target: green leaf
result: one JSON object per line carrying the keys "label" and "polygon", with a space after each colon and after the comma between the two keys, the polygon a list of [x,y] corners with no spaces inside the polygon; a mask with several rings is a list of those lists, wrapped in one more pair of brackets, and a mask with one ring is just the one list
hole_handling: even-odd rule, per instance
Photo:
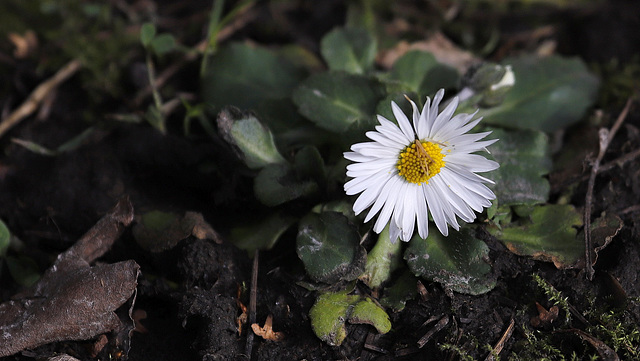
{"label": "green leaf", "polygon": [[79,134],[64,143],[57,148],[56,151],[58,154],[72,151],[78,148],[85,143],[90,136],[94,133],[95,129],[94,127],[89,127]]}
{"label": "green leaf", "polygon": [[356,223],[356,218],[355,214],[353,210],[353,202],[345,199],[341,199],[343,200],[338,200],[316,205],[311,211],[316,213],[329,212],[335,212],[340,213],[347,217],[350,222]]}
{"label": "green leaf", "polygon": [[324,72],[312,76],[305,80],[294,92],[293,99],[301,113],[321,128],[337,133],[345,132],[351,127],[365,126],[369,128],[373,125],[375,108],[380,95],[381,90],[376,82],[364,77],[338,72]]}
{"label": "green leaf", "polygon": [[286,215],[282,212],[278,212],[257,222],[239,227],[231,229],[230,238],[232,243],[241,249],[248,251],[249,254],[253,254],[256,249],[265,250],[271,249],[279,239],[282,234],[297,221],[296,217]]}
{"label": "green leaf", "polygon": [[383,306],[391,308],[394,312],[399,312],[404,309],[407,300],[415,298],[417,294],[417,289],[416,285],[418,280],[409,270],[405,270],[398,278],[391,283],[390,287],[385,288],[383,298],[379,301]]}
{"label": "green leaf", "polygon": [[485,260],[488,256],[489,250],[486,244],[474,237],[475,230],[469,227],[463,228],[458,232],[452,230],[448,237],[443,236],[435,227],[430,227],[428,239],[423,239],[416,235],[411,239],[409,246],[405,252],[404,257],[411,271],[417,276],[441,283],[446,287],[457,292],[476,295],[488,292],[495,286],[495,280],[487,276],[492,269]]}
{"label": "green leaf", "polygon": [[516,81],[501,105],[496,107],[480,110],[477,116],[484,116],[484,122],[511,128],[532,129],[550,132],[566,127],[580,120],[588,109],[595,101],[599,85],[599,79],[590,73],[583,62],[577,58],[563,58],[559,56],[552,56],[541,58],[530,56],[526,56],[518,58],[504,59],[503,64],[512,66]]}
{"label": "green leaf", "polygon": [[397,268],[401,260],[401,252],[402,246],[401,242],[397,241],[393,244],[389,239],[389,225],[387,225],[380,234],[374,248],[367,254],[367,262],[365,267],[365,271],[359,278],[371,288],[377,288],[390,277],[392,272]]}
{"label": "green leaf", "polygon": [[163,115],[161,110],[154,104],[150,104],[147,109],[147,111],[145,114],[145,118],[151,125],[163,134],[167,133],[166,132],[166,128],[164,115]]}
{"label": "green leaf", "polygon": [[389,75],[391,79],[401,82],[408,90],[418,94],[418,98],[413,101],[423,102],[425,97],[433,94],[441,88],[451,88],[457,86],[459,75],[455,69],[438,62],[432,54],[424,51],[413,50],[406,53],[394,63]]}
{"label": "green leaf", "polygon": [[92,135],[95,129],[93,127],[89,127],[78,135],[72,138],[61,145],[54,150],[48,148],[44,146],[31,141],[16,138],[12,138],[12,142],[24,147],[28,150],[37,154],[45,156],[57,156],[63,153],[72,151],[83,145],[86,140]]}
{"label": "green leaf", "polygon": [[544,205],[535,207],[529,218],[525,218],[517,222],[499,229],[492,227],[488,228],[489,232],[502,242],[513,253],[525,256],[531,256],[535,259],[554,263],[557,268],[565,268],[574,267],[584,255],[584,242],[576,238],[577,231],[576,227],[582,226],[582,217],[572,205]]}
{"label": "green leaf", "polygon": [[176,46],[176,41],[172,34],[164,33],[155,37],[151,42],[150,46],[154,53],[159,56],[163,55],[174,50]]}
{"label": "green leaf", "polygon": [[355,304],[349,317],[349,322],[356,324],[368,324],[374,326],[379,333],[384,334],[390,331],[391,327],[391,323],[388,314],[379,306],[373,302],[371,298],[367,297]]}
{"label": "green leaf", "polygon": [[305,146],[297,152],[294,158],[294,167],[298,176],[302,179],[311,179],[320,184],[324,184],[326,179],[326,171],[324,165],[324,161],[318,149],[313,146]]}
{"label": "green leaf", "polygon": [[57,152],[46,147],[31,141],[15,138],[11,139],[11,141],[19,145],[36,154],[47,156],[55,156],[59,154]]}
{"label": "green leaf", "polygon": [[490,146],[491,155],[501,166],[496,170],[482,175],[494,181],[493,189],[501,206],[521,204],[533,204],[544,203],[548,199],[550,188],[548,180],[542,177],[551,170],[552,163],[549,155],[548,144],[548,137],[540,131],[528,130],[515,130],[507,131],[500,129],[490,129],[494,132],[488,137],[500,140]]}
{"label": "green leaf", "polygon": [[[377,105],[376,109],[376,113],[397,124],[397,121],[392,111],[391,103],[395,102],[405,114],[412,114],[412,108],[410,104],[406,99],[404,93],[392,93],[383,98]],[[410,99],[416,100],[415,93],[406,94]]]}
{"label": "green leaf", "polygon": [[363,74],[373,68],[377,47],[376,40],[369,32],[364,29],[358,28],[336,28],[323,37],[321,44],[321,54],[328,64],[330,70],[341,70],[350,73],[359,74]]}
{"label": "green leaf", "polygon": [[40,278],[40,274],[36,262],[31,258],[24,256],[15,257],[11,256],[8,256],[4,258],[12,278],[19,284],[26,287],[29,287],[36,283]]}
{"label": "green leaf", "polygon": [[142,45],[146,48],[148,48],[156,33],[156,27],[151,23],[146,23],[142,25],[140,32],[140,38]]}
{"label": "green leaf", "polygon": [[253,116],[239,111],[233,108],[226,108],[219,113],[217,120],[218,124],[218,128],[223,139],[233,146],[247,166],[252,169],[259,169],[271,164],[277,164],[286,162],[277,149],[272,135],[269,129]]}
{"label": "green leaf", "polygon": [[309,276],[316,281],[332,284],[342,280],[350,281],[355,279],[362,273],[366,257],[365,251],[360,245],[360,238],[355,227],[348,220],[344,215],[334,212],[325,212],[321,214],[310,213],[300,221],[296,248],[298,256],[302,261]]}
{"label": "green leaf", "polygon": [[159,252],[173,248],[177,243],[186,238],[191,234],[191,230],[183,222],[182,216],[173,213],[154,210],[139,216],[139,219],[132,229],[132,233],[137,243],[144,249],[153,252]]}
{"label": "green leaf", "polygon": [[1,220],[0,221],[0,257],[4,257],[9,246],[10,242],[11,235],[9,230],[5,223]]}
{"label": "green leaf", "polygon": [[338,346],[343,342],[346,337],[346,331],[345,324],[348,314],[354,303],[358,301],[361,296],[353,295],[348,295],[346,291],[333,293],[324,293],[319,296],[309,312],[312,327],[317,337],[331,346]]}
{"label": "green leaf", "polygon": [[357,295],[349,295],[347,290],[339,292],[329,292],[320,294],[309,312],[312,327],[317,337],[331,346],[338,346],[343,342],[346,337],[346,331],[345,324],[346,320],[355,324],[369,324],[375,327],[379,333],[386,333],[390,331],[391,325],[388,314],[368,297],[365,298]]}
{"label": "green leaf", "polygon": [[299,179],[294,170],[289,164],[276,164],[263,167],[254,179],[254,192],[257,198],[264,204],[271,207],[279,205],[289,201],[303,197],[311,196],[317,193],[319,189],[318,185],[315,181]]}
{"label": "green leaf", "polygon": [[269,99],[279,99],[289,97],[293,88],[298,84],[304,75],[303,71],[266,49],[242,43],[234,43],[227,47],[222,48],[212,59],[202,80],[203,94],[204,101],[218,110],[227,105],[233,105],[243,109],[255,108],[263,101]]}

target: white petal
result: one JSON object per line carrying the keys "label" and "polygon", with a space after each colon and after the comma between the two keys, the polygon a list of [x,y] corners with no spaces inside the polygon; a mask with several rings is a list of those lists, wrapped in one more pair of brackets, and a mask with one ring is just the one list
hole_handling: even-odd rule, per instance
{"label": "white petal", "polygon": [[410,103],[412,107],[413,128],[419,135],[418,128],[420,121],[421,114],[418,109],[417,106],[411,99],[407,98]]}
{"label": "white petal", "polygon": [[[401,231],[397,225],[392,221],[390,224],[389,237],[391,242],[394,243],[396,242],[401,232]],[[403,241],[407,241],[409,240],[404,240],[403,238]]]}
{"label": "white petal", "polygon": [[373,142],[369,142],[367,143],[360,143],[352,145],[351,150],[359,153],[363,155],[374,157],[397,157],[399,152],[395,149],[384,147],[377,143]]}
{"label": "white petal", "polygon": [[399,183],[399,187],[397,190],[398,196],[395,200],[393,215],[392,219],[398,226],[402,230],[403,223],[402,221],[406,208],[404,205],[406,196],[407,190],[409,183],[403,181]]}
{"label": "white petal", "polygon": [[461,134],[448,138],[447,142],[454,146],[456,148],[460,146],[472,144],[484,138],[492,132],[483,132],[481,133]]}
{"label": "white petal", "polygon": [[[353,195],[362,192],[362,194],[358,197],[354,203],[353,208],[356,215],[360,213],[373,204],[378,197],[382,188],[387,181],[388,180],[384,178],[389,176],[382,174],[382,176],[377,175],[369,179],[369,182],[362,182],[354,187],[354,186],[347,190],[347,195]],[[366,187],[363,191],[359,189]],[[346,189],[348,183],[344,185]]]}
{"label": "white petal", "polygon": [[381,171],[374,169],[357,170],[355,171],[349,170],[346,172],[347,176],[356,178],[361,177],[370,177],[375,174],[382,172],[388,174],[396,174],[396,170],[393,168],[391,168],[387,171]]}
{"label": "white petal", "polygon": [[430,137],[435,137],[435,134],[438,134],[441,129],[451,118],[457,107],[458,103],[458,98],[456,97],[451,100],[451,101],[443,111],[437,116],[435,121],[431,130]]}
{"label": "white petal", "polygon": [[382,145],[386,147],[402,150],[406,145],[406,141],[400,142],[395,139],[390,138],[378,132],[370,131],[365,134],[366,136]]}
{"label": "white petal", "polygon": [[439,201],[439,195],[434,192],[434,187],[430,184],[426,185],[428,186],[422,188],[424,191],[427,201],[430,213],[432,216],[436,225],[439,230],[444,236],[448,236],[448,231],[446,219],[441,205]]}
{"label": "white petal", "polygon": [[[395,176],[389,178],[385,183],[379,195],[366,217],[364,222],[368,222],[372,217],[376,215],[385,204],[388,200],[390,193],[397,191],[396,186],[400,179],[399,177]],[[391,213],[389,213],[383,223],[386,224],[390,217]],[[378,230],[374,229],[378,234],[384,226]],[[384,216],[380,215],[378,221]]]}
{"label": "white petal", "polygon": [[480,155],[474,154],[452,154],[445,157],[444,159],[447,165],[446,166],[450,164],[460,166],[465,168],[471,172],[485,172],[494,170],[498,168],[499,164],[495,161],[489,160]]}
{"label": "white petal", "polygon": [[[431,179],[430,185],[434,188],[434,192],[440,196],[437,200],[443,212],[447,224],[452,225],[457,230],[459,227],[456,216],[458,214],[464,212],[465,209],[469,208],[467,204],[450,190],[443,181],[441,177],[437,176]],[[475,219],[475,214],[471,211],[470,212]],[[459,207],[461,211],[457,211]]]}
{"label": "white petal", "polygon": [[396,124],[379,115],[378,116],[378,120],[380,123],[380,125],[376,126],[375,129],[389,138],[399,143],[407,143],[413,140],[406,137],[405,135]]}
{"label": "white petal", "polygon": [[387,171],[392,168],[397,164],[397,159],[382,158],[376,159],[371,161],[359,163],[352,163],[347,166],[347,170],[352,171],[368,170]]}
{"label": "white petal", "polygon": [[424,195],[424,191],[425,190],[421,189],[427,185],[422,184],[416,193],[416,208],[417,210],[416,217],[418,225],[418,232],[420,236],[424,239],[426,239],[428,235],[428,212],[427,203],[426,199]]}
{"label": "white petal", "polygon": [[[466,183],[462,184],[457,180],[455,176],[452,176],[451,172],[447,172],[443,170],[440,174],[443,185],[443,191],[453,193],[449,195],[450,200],[459,199],[463,201],[464,207],[460,207],[459,211],[464,215],[464,220],[476,218],[474,214],[469,207],[478,212],[482,212],[482,201],[484,198],[466,188],[466,186],[474,183]],[[453,202],[451,204],[459,204]]]}
{"label": "white petal", "polygon": [[428,96],[421,112],[418,122],[416,126],[416,132],[419,139],[426,139],[428,135],[430,128],[431,124],[429,120],[429,115],[431,100]]}
{"label": "white petal", "polygon": [[433,139],[436,139],[448,142],[454,137],[458,135],[466,133],[468,131],[478,124],[481,118],[475,120],[468,123],[470,121],[474,114],[469,115],[462,113],[454,116],[451,120],[446,123],[436,132],[432,135]]}
{"label": "white petal", "polygon": [[444,96],[444,89],[440,89],[435,95],[428,113],[427,118],[428,122],[427,131],[427,137],[429,137],[437,131],[434,127],[434,125],[438,115],[438,108],[440,103]]}
{"label": "white petal", "polygon": [[[405,198],[403,207],[404,211],[402,218],[402,222],[403,240],[409,240],[413,234],[416,221],[417,209],[417,203],[422,200],[418,200],[418,195],[417,191],[422,191],[419,185],[410,184],[407,188],[405,194]],[[419,198],[423,198],[422,196]]]}
{"label": "white petal", "polygon": [[395,102],[392,102],[392,109],[394,116],[396,119],[400,128],[404,134],[408,139],[415,139],[415,134],[409,122],[407,117]]}
{"label": "white petal", "polygon": [[370,161],[375,159],[375,158],[363,155],[359,153],[355,152],[344,152],[343,154],[345,159],[350,160],[354,162],[365,162]]}

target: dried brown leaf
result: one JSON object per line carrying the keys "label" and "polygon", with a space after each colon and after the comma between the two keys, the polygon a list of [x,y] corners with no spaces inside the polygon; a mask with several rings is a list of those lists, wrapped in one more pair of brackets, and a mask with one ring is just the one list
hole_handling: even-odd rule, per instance
{"label": "dried brown leaf", "polygon": [[124,198],[71,248],[58,256],[54,264],[32,288],[13,297],[11,301],[0,304],[0,339],[2,343],[0,350],[0,357],[11,355],[24,349],[56,341],[88,339],[120,327],[121,323],[114,311],[127,301],[136,290],[139,267],[134,260],[91,267],[89,263],[106,252],[131,222],[133,218],[133,208],[128,198]]}
{"label": "dried brown leaf", "polygon": [[274,332],[272,328],[272,315],[269,315],[266,320],[264,327],[260,327],[257,323],[252,324],[251,326],[254,333],[259,336],[266,340],[276,341],[282,341],[284,338],[284,334],[281,332]]}

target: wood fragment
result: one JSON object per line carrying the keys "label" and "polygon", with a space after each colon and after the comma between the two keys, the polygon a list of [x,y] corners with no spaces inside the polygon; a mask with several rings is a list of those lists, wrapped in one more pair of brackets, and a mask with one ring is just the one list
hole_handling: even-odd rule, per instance
{"label": "wood fragment", "polygon": [[413,354],[417,353],[421,350],[418,347],[412,346],[410,347],[409,347],[397,350],[394,352],[394,356],[396,356],[398,358],[404,357]]}
{"label": "wood fragment", "polygon": [[429,293],[426,288],[420,280],[417,281],[417,286],[418,292],[424,302],[428,301],[429,297]]}
{"label": "wood fragment", "polygon": [[62,355],[58,355],[48,358],[47,361],[80,361],[80,360],[67,354],[60,354]]}
{"label": "wood fragment", "polygon": [[559,330],[554,333],[571,333],[576,335],[588,343],[595,348],[598,353],[600,360],[605,361],[620,361],[620,359],[616,352],[610,347],[600,340],[581,330],[577,329],[570,329],[566,330]]}
{"label": "wood fragment", "polygon": [[512,335],[514,329],[515,321],[512,317],[509,325],[500,339],[493,348],[492,352],[485,358],[485,361],[492,361],[495,359],[495,355],[499,355],[503,349],[505,343],[509,340]]}
{"label": "wood fragment", "polygon": [[242,287],[238,284],[237,291],[236,301],[236,305],[242,313],[237,317],[236,322],[237,326],[238,336],[242,336],[243,325],[247,323],[248,319],[248,308],[242,303],[241,299],[242,291]]}
{"label": "wood fragment", "polygon": [[448,325],[449,321],[449,317],[446,315],[440,319],[436,325],[423,336],[417,343],[419,348],[422,348],[435,334],[443,329]]}
{"label": "wood fragment", "polygon": [[376,345],[379,335],[373,333],[369,333],[367,336],[364,347],[364,349],[372,351],[383,354],[387,354],[388,352],[387,350]]}
{"label": "wood fragment", "polygon": [[52,77],[40,84],[19,107],[0,122],[0,138],[11,128],[36,111],[46,97],[62,83],[78,71],[82,66],[79,60],[75,59],[68,63],[63,67]]}
{"label": "wood fragment", "polygon": [[109,264],[103,264],[92,267],[88,264],[105,253],[133,219],[133,209],[128,198],[122,198],[111,212],[98,221],[77,243],[65,252],[59,255],[53,265],[33,287],[15,296],[9,301],[0,304],[0,339],[2,343],[0,350],[0,357],[11,355],[25,349],[56,341],[90,339],[97,335],[124,327],[114,311],[130,299],[135,292],[139,270],[139,266],[132,260]]}
{"label": "wood fragment", "polygon": [[[249,324],[253,325],[256,321],[256,313],[257,291],[258,268],[259,266],[259,250],[256,249],[254,253],[252,272],[251,285],[249,307]],[[249,361],[252,357],[252,353],[254,334],[250,332],[247,335],[245,351],[245,354]]]}
{"label": "wood fragment", "polygon": [[585,245],[585,275],[588,280],[592,281],[595,272],[592,261],[593,259],[593,244],[591,232],[591,214],[593,199],[593,194],[595,183],[595,179],[599,171],[600,164],[611,142],[621,125],[627,117],[633,98],[629,98],[625,106],[610,130],[602,127],[599,131],[599,152],[592,166],[585,198],[584,223]]}

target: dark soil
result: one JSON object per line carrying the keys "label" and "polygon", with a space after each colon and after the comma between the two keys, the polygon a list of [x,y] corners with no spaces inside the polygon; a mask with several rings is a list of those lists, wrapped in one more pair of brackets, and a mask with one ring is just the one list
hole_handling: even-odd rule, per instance
{"label": "dark soil", "polygon": [[[237,321],[243,305],[249,306],[252,258],[228,243],[189,237],[170,250],[154,253],[142,250],[128,230],[99,262],[110,263],[132,259],[140,265],[141,273],[134,308],[147,313],[140,322],[146,331],[132,333],[128,358],[136,360],[457,360],[458,352],[441,345],[453,345],[475,359],[484,359],[514,319],[514,333],[505,343],[500,357],[531,355],[526,334],[535,331],[530,319],[538,314],[536,302],[548,309],[554,305],[531,277],[537,273],[566,297],[570,305],[591,323],[596,319],[592,314],[617,310],[631,326],[640,323],[640,280],[640,162],[636,158],[597,177],[593,203],[594,218],[604,212],[619,215],[625,226],[597,259],[595,280],[587,281],[582,270],[559,270],[550,264],[511,254],[503,245],[484,232],[480,235],[488,244],[497,286],[485,295],[471,296],[452,292],[422,280],[425,292],[409,301],[402,312],[390,313],[393,329],[387,335],[378,335],[372,326],[347,324],[348,337],[341,347],[331,347],[319,340],[311,329],[308,313],[316,295],[299,284],[307,280],[294,248],[295,233],[287,233],[274,249],[259,254],[256,322],[262,326],[268,315],[273,315],[274,329],[285,334],[285,341],[275,342],[253,337],[253,354],[246,355],[249,325],[244,323],[240,334]],[[59,89],[48,117],[44,121],[31,116],[0,139],[0,218],[25,245],[24,255],[36,261],[40,273],[49,268],[57,255],[67,249],[124,195],[129,195],[137,214],[156,209],[178,212],[197,211],[225,238],[232,216],[254,212],[241,206],[252,191],[250,179],[224,170],[235,166],[228,151],[201,132],[188,139],[172,129],[164,136],[147,124],[127,124],[101,128],[76,150],[53,157],[37,155],[11,142],[12,138],[28,139],[53,148],[86,129],[85,113],[100,119],[101,113],[133,106],[125,94],[123,99],[107,98],[96,106],[73,77]],[[633,2],[615,1],[598,8],[541,10],[559,30],[552,36],[564,55],[579,55],[592,64],[604,64],[615,58],[624,63],[638,54],[639,5]],[[274,22],[266,6],[258,6],[258,19],[234,36],[271,45],[294,41],[317,51],[319,37],[346,18],[344,3],[337,1],[319,3],[300,1],[285,13],[287,22],[266,35],[264,28]],[[552,331],[589,328],[575,316],[566,324],[563,309],[554,322],[538,327],[537,337],[562,351],[568,359],[573,351],[579,359],[598,353],[593,345],[571,332]],[[108,344],[93,358],[89,352],[96,340],[54,342],[1,360],[26,360],[66,353],[79,359],[126,359],[120,348]],[[606,157],[604,164],[640,147],[640,112],[634,107]],[[2,104],[16,106],[43,77],[34,75],[35,64],[27,64],[12,75],[12,102]],[[519,49],[499,48],[510,53],[529,46],[507,41],[523,30],[507,13],[498,14],[503,31],[501,42]],[[3,264],[0,274],[2,302],[21,290]],[[566,191],[565,179],[580,176],[581,169],[560,179],[551,177],[554,200]],[[576,181],[572,204],[583,208],[587,181]],[[416,343],[444,318],[448,323],[419,349]],[[618,102],[597,105],[614,120],[621,109]],[[541,20],[536,9],[514,9],[514,14]],[[480,16],[460,20],[478,26],[487,18]],[[426,11],[420,6],[405,0],[402,6],[419,11]],[[217,171],[203,172],[202,164],[218,164]],[[179,88],[184,82],[176,78],[171,85]],[[589,127],[585,121],[576,127]]]}

